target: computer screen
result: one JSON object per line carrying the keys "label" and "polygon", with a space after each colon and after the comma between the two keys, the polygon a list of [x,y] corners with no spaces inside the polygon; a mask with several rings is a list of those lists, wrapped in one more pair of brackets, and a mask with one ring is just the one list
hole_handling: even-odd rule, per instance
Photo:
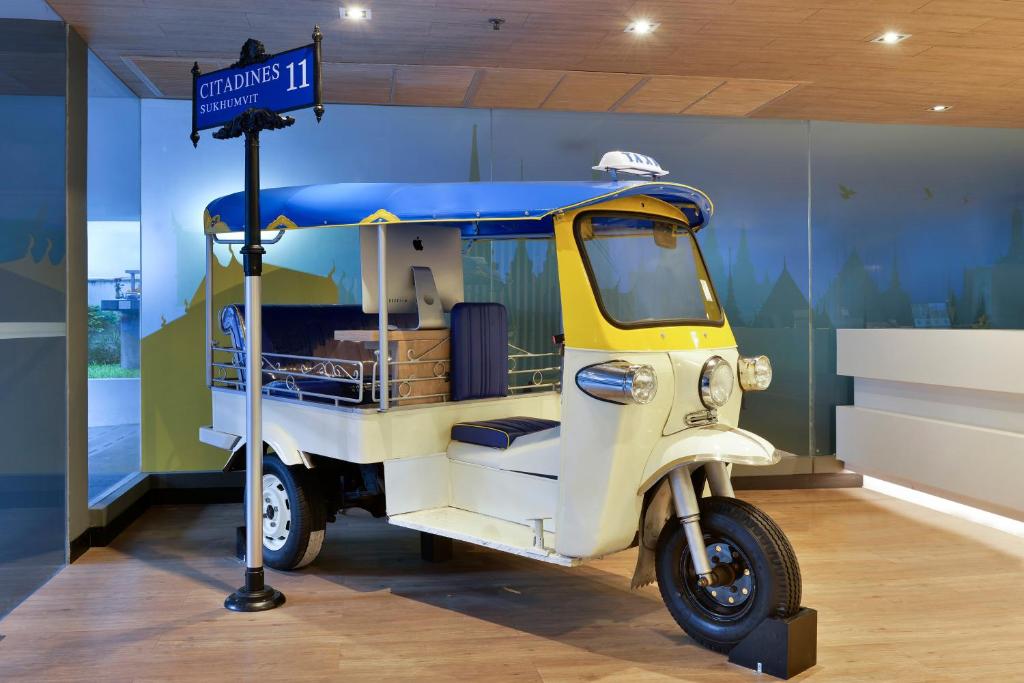
{"label": "computer screen", "polygon": [[[429,224],[400,224],[386,226],[386,258],[388,313],[416,313],[418,309],[412,271],[413,266],[430,268],[444,311],[464,299],[461,236],[459,228]],[[378,234],[376,226],[360,226],[360,249],[362,284],[362,308],[365,313],[379,312],[378,291]]]}

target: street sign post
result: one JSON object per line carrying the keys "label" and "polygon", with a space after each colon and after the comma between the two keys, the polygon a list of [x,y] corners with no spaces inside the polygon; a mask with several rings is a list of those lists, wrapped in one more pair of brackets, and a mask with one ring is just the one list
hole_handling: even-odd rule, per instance
{"label": "street sign post", "polygon": [[321,31],[317,25],[312,34],[313,44],[268,56],[262,43],[250,38],[242,47],[239,61],[225,69],[202,74],[196,62],[192,68],[192,130],[190,138],[195,147],[199,142],[199,131],[220,126],[212,137],[219,139],[245,138],[245,184],[246,216],[242,249],[247,327],[245,356],[246,424],[246,476],[245,499],[246,543],[244,585],[225,599],[225,608],[245,612],[269,610],[284,604],[285,596],[264,582],[262,476],[264,449],[262,435],[262,291],[261,284],[263,248],[261,241],[259,153],[260,131],[284,128],[294,123],[294,119],[282,113],[312,106],[318,123],[323,115],[321,72]]}

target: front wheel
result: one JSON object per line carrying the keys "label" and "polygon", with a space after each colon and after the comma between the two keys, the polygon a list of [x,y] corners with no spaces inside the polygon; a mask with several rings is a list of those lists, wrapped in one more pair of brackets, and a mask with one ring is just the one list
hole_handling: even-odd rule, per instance
{"label": "front wheel", "polygon": [[262,501],[263,515],[263,540],[265,564],[275,569],[288,570],[301,568],[313,562],[319,554],[324,540],[326,523],[325,504],[321,489],[306,470],[301,467],[287,467],[276,455],[268,455],[264,461]]}
{"label": "front wheel", "polygon": [[700,500],[700,523],[707,555],[713,567],[724,567],[723,580],[717,586],[699,587],[683,526],[675,519],[669,520],[658,539],[656,570],[660,592],[669,611],[686,633],[698,643],[714,651],[727,653],[765,619],[772,616],[789,617],[799,609],[801,597],[801,582],[799,566],[793,549],[783,532],[766,514],[751,504],[733,498],[709,497]]}

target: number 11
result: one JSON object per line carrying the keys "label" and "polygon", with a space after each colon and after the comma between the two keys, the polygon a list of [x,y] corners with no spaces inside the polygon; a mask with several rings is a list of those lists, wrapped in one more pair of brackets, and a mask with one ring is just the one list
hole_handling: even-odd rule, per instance
{"label": "number 11", "polygon": [[289,63],[286,67],[289,73],[289,81],[290,85],[287,91],[292,91],[301,88],[309,87],[309,84],[307,80],[307,71],[306,60],[304,59],[299,63],[301,67],[301,82],[299,86],[295,86],[295,63]]}

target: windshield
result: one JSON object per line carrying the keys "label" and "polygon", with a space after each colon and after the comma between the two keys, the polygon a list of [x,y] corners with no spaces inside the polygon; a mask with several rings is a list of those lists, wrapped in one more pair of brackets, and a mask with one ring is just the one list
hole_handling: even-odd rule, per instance
{"label": "windshield", "polygon": [[682,223],[669,220],[619,214],[582,214],[576,221],[576,236],[596,298],[603,313],[611,323],[621,327],[637,327],[685,323],[719,324],[722,320],[722,313],[692,232]]}

